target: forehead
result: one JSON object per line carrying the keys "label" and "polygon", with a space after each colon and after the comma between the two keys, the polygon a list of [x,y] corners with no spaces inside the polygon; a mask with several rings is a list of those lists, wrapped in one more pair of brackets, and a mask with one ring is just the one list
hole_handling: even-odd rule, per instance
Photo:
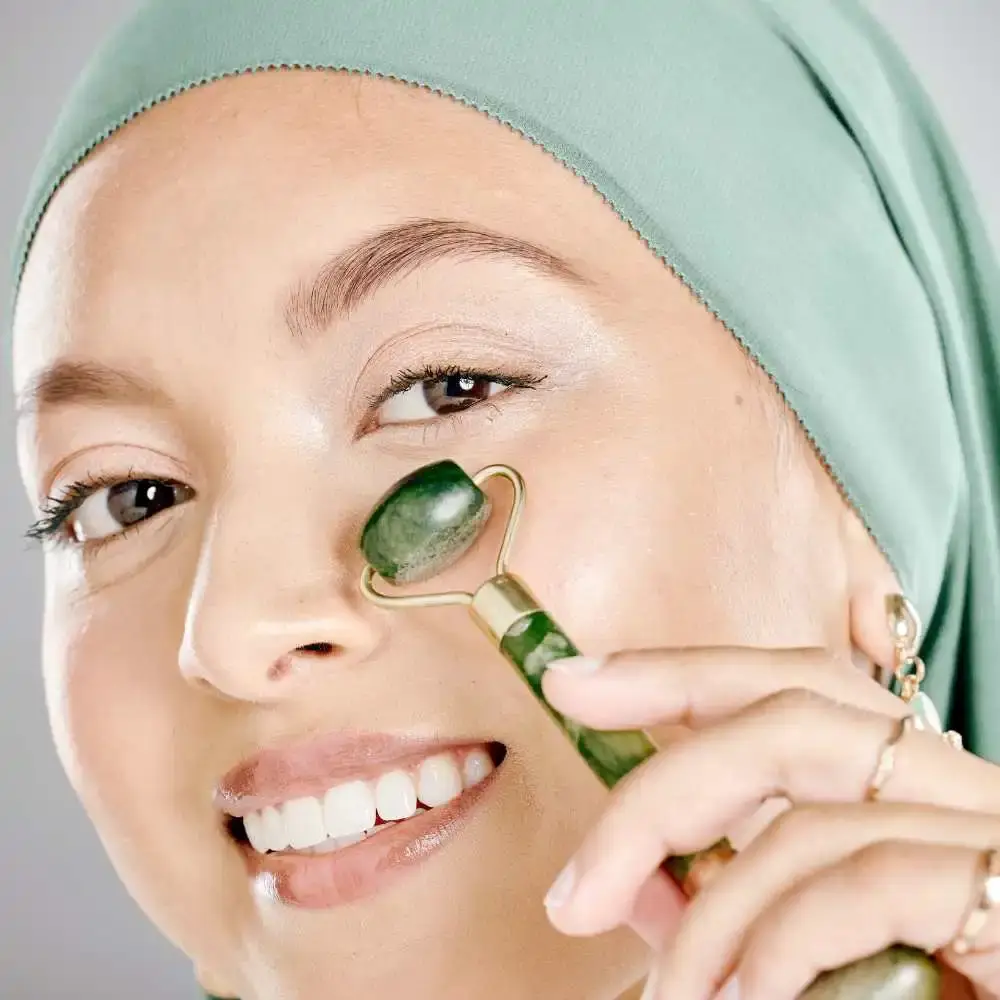
{"label": "forehead", "polygon": [[540,148],[477,111],[420,88],[374,78],[330,72],[282,71],[241,76],[192,90],[145,113],[103,145],[63,185],[44,218],[25,273],[15,319],[15,382],[21,383],[56,354],[106,343],[111,328],[157,329],[167,315],[171,323],[190,325],[246,302],[265,276],[276,310],[280,286],[379,227],[418,217],[458,218],[529,239],[560,252],[576,253],[583,240],[565,221],[566,199],[600,202],[596,195]]}

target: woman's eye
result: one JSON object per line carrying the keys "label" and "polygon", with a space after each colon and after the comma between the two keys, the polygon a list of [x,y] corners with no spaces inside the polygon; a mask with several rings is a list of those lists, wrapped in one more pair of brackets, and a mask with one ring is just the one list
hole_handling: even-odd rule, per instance
{"label": "woman's eye", "polygon": [[459,373],[439,378],[423,380],[392,396],[378,410],[378,422],[381,426],[405,423],[416,423],[466,410],[509,388],[509,385],[486,377],[473,374]]}
{"label": "woman's eye", "polygon": [[155,480],[134,480],[120,483],[97,490],[85,499],[67,519],[67,530],[74,541],[80,543],[97,541],[123,532],[128,528],[189,500],[194,494],[193,490],[181,484]]}

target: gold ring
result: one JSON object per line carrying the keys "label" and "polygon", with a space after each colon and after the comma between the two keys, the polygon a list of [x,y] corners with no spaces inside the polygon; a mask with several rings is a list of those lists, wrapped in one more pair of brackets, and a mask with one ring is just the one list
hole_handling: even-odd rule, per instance
{"label": "gold ring", "polygon": [[958,934],[950,945],[952,952],[961,956],[969,954],[975,951],[976,940],[987,924],[992,910],[1000,905],[1000,850],[991,849],[984,852],[982,859],[982,879],[974,905],[966,917]]}
{"label": "gold ring", "polygon": [[906,715],[899,720],[897,728],[882,748],[873,774],[867,786],[864,797],[865,801],[872,802],[878,799],[884,786],[892,774],[895,766],[897,748],[904,735],[916,726],[913,715]]}

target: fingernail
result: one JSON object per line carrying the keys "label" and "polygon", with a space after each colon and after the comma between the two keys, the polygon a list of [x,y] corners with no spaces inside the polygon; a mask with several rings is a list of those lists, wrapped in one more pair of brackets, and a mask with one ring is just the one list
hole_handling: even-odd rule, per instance
{"label": "fingernail", "polygon": [[576,875],[574,863],[570,862],[563,870],[552,885],[545,898],[544,902],[546,909],[556,909],[566,905],[573,893],[576,882]]}
{"label": "fingernail", "polygon": [[548,669],[572,675],[582,676],[595,673],[600,669],[604,661],[598,658],[591,658],[580,656],[552,660],[548,665]]}
{"label": "fingernail", "polygon": [[650,973],[646,981],[642,995],[640,1000],[658,1000],[661,993],[659,986],[660,980],[659,967],[655,967]]}
{"label": "fingernail", "polygon": [[740,995],[739,986],[736,978],[734,975],[725,983],[716,996],[716,1000],[739,1000]]}

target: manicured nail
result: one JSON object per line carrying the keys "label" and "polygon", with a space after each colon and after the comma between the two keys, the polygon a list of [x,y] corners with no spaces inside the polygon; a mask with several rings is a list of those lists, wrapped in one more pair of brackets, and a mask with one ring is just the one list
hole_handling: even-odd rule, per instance
{"label": "manicured nail", "polygon": [[552,885],[545,898],[544,902],[546,909],[558,909],[567,903],[572,895],[576,882],[575,865],[571,862],[563,870]]}
{"label": "manicured nail", "polygon": [[548,665],[548,669],[572,675],[581,676],[592,674],[598,671],[604,663],[603,659],[578,656],[552,660]]}

